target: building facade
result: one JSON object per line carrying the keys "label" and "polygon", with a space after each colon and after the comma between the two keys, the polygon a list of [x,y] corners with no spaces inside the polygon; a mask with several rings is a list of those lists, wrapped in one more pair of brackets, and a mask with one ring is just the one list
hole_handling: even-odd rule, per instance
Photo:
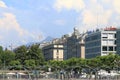
{"label": "building facade", "polygon": [[117,29],[113,27],[109,27],[111,28],[107,28],[100,30],[97,29],[96,31],[88,33],[85,39],[85,58],[93,58],[97,56],[101,56],[108,55],[110,53],[111,53],[115,54],[116,52],[116,31]]}
{"label": "building facade", "polygon": [[69,36],[67,35],[65,35],[60,38],[53,39],[53,40],[48,43],[47,41],[47,44],[42,47],[43,54],[46,61],[50,60],[54,60],[61,61],[65,59],[65,53],[64,55],[65,49],[66,38]]}
{"label": "building facade", "polygon": [[62,36],[61,38],[55,39],[48,43],[44,44],[44,46],[42,48],[43,54],[45,58],[45,60],[59,60],[57,61],[66,60],[74,57],[77,58],[85,58],[85,45],[84,41],[85,37],[85,32],[84,34],[80,34],[78,30],[75,28],[74,29],[74,33],[73,31],[72,35],[67,35],[67,34]]}
{"label": "building facade", "polygon": [[74,31],[71,36],[70,36],[65,40],[67,40],[66,43],[66,53],[65,53],[67,57],[65,58],[67,59],[74,58],[72,57],[79,58],[85,58],[85,44],[84,46],[85,42],[84,44],[84,38],[82,38],[86,35],[84,34],[80,34],[78,30],[75,28],[74,27]]}
{"label": "building facade", "polygon": [[53,60],[62,61],[64,56],[63,55],[63,44],[52,44],[48,45],[42,48],[43,54],[45,58],[46,61],[51,60]]}
{"label": "building facade", "polygon": [[117,46],[117,54],[119,54],[120,56],[120,29],[117,30],[116,38],[117,36],[117,42],[116,40]]}
{"label": "building facade", "polygon": [[75,27],[74,29],[74,33],[73,31],[72,35],[64,35],[60,38],[55,39],[50,42],[44,44],[42,48],[44,57],[45,57],[45,60],[56,60],[60,61],[69,59],[74,57],[77,58],[93,58],[97,56],[102,56],[107,55],[111,53],[115,54],[117,54],[115,53],[120,54],[120,29],[117,29],[113,27],[109,27],[109,28],[102,29],[98,29],[95,31],[88,32],[80,34],[80,33]]}

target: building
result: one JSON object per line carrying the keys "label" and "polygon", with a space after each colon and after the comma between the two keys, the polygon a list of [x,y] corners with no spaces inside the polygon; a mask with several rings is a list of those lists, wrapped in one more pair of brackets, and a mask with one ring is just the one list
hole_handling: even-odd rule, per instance
{"label": "building", "polygon": [[57,61],[66,60],[74,57],[77,58],[93,58],[97,56],[101,56],[108,55],[110,53],[114,53],[112,54],[119,53],[120,55],[120,29],[117,29],[113,27],[108,27],[110,28],[100,29],[96,29],[95,31],[91,31],[84,33],[80,34],[80,33],[75,27],[74,29],[74,33],[73,31],[72,35],[64,35],[60,38],[57,38],[49,42],[43,44],[42,46],[43,54],[45,58],[45,60],[59,60]]}
{"label": "building", "polygon": [[79,58],[85,58],[85,45],[84,41],[86,34],[87,33],[80,34],[78,30],[75,28],[74,27],[74,31],[71,36],[66,34],[67,35],[64,35],[60,38],[55,39],[48,43],[48,42],[43,44],[42,47],[43,54],[45,58],[45,60],[57,60],[61,61],[62,60],[66,60],[74,57]]}
{"label": "building", "polygon": [[84,38],[82,38],[86,35],[84,34],[80,34],[78,30],[75,28],[74,27],[74,31],[71,36],[69,36],[66,40],[66,53],[63,54],[66,54],[66,59],[73,58],[71,57],[81,58],[85,58],[85,51]]}
{"label": "building", "polygon": [[48,45],[42,48],[43,54],[45,58],[46,61],[50,60],[54,60],[61,61],[63,60],[63,44],[51,44],[49,45]]}
{"label": "building", "polygon": [[54,60],[61,61],[65,59],[64,50],[65,52],[64,47],[65,45],[64,44],[66,40],[66,36],[67,37],[65,34],[62,38],[58,38],[54,39],[48,43],[48,41],[42,48],[43,54],[46,61],[50,60]]}
{"label": "building", "polygon": [[117,34],[116,35],[117,39],[116,44],[117,42],[117,54],[119,54],[120,56],[120,29],[117,29]]}
{"label": "building", "polygon": [[97,56],[101,56],[108,55],[110,53],[111,53],[115,54],[116,52],[116,31],[117,29],[113,27],[108,27],[110,28],[106,28],[101,30],[97,29],[96,31],[91,32],[87,32],[87,35],[85,39],[85,58],[93,58]]}

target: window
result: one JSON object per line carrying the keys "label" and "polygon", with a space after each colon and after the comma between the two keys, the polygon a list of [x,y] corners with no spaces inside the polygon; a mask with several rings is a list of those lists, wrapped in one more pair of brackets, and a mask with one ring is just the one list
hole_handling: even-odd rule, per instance
{"label": "window", "polygon": [[108,45],[114,45],[114,40],[109,40],[108,43]]}
{"label": "window", "polygon": [[107,45],[107,40],[103,40],[102,43],[102,45]]}
{"label": "window", "polygon": [[102,36],[102,38],[107,38],[107,34],[103,33]]}
{"label": "window", "polygon": [[59,50],[57,48],[57,55],[59,55]]}
{"label": "window", "polygon": [[116,45],[115,47],[115,52],[116,50]]}
{"label": "window", "polygon": [[116,38],[116,34],[114,34],[114,38]]}
{"label": "window", "polygon": [[59,53],[59,50],[57,48],[57,53]]}
{"label": "window", "polygon": [[114,44],[116,44],[116,40],[115,39]]}
{"label": "window", "polygon": [[114,34],[110,33],[109,35],[108,33],[108,38],[110,39],[114,39]]}
{"label": "window", "polygon": [[63,45],[60,45],[57,47],[62,48],[63,48]]}
{"label": "window", "polygon": [[113,51],[113,46],[109,46],[109,51]]}
{"label": "window", "polygon": [[58,45],[54,45],[55,49],[57,46]]}
{"label": "window", "polygon": [[103,46],[102,49],[103,51],[107,51],[107,46]]}

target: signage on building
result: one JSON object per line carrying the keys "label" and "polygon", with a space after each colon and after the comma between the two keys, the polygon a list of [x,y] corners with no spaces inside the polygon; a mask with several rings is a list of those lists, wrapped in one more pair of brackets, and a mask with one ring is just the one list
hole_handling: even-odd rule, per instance
{"label": "signage on building", "polygon": [[113,31],[117,30],[117,28],[113,27],[108,27],[103,30],[108,31]]}

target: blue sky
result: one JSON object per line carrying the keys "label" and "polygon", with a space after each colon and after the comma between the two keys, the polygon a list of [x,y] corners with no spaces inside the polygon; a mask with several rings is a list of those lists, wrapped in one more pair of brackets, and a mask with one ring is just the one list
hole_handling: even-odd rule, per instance
{"label": "blue sky", "polygon": [[29,43],[30,42],[38,42],[42,40],[48,36],[54,37],[55,38],[60,37],[65,34],[69,34],[72,33],[74,27],[77,27],[81,33],[87,31],[85,30],[90,30],[98,28],[102,28],[110,26],[114,26],[117,27],[120,25],[119,20],[120,22],[120,4],[119,6],[120,0],[0,0],[0,45],[7,47],[12,44],[14,46],[16,46]]}

